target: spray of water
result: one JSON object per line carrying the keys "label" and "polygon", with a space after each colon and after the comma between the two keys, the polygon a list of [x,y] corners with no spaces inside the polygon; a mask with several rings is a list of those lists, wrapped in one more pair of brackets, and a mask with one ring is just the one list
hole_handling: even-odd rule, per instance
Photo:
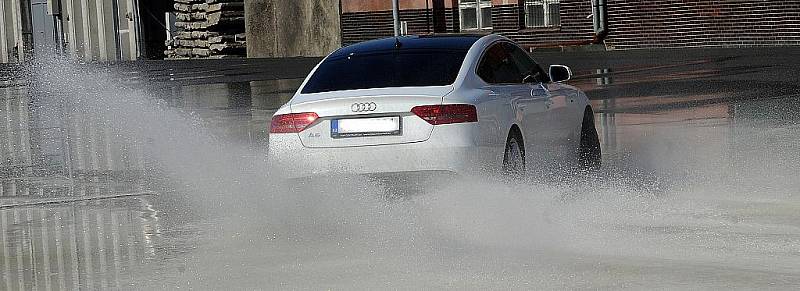
{"label": "spray of water", "polygon": [[[736,274],[751,271],[766,275],[748,283],[795,283],[800,263],[800,226],[795,223],[800,205],[800,185],[795,172],[800,164],[797,137],[800,131],[794,124],[762,125],[722,120],[627,126],[615,129],[616,138],[628,141],[622,146],[606,151],[605,166],[599,177],[564,183],[534,181],[514,183],[483,177],[468,177],[438,184],[406,198],[387,200],[383,185],[359,178],[317,180],[307,185],[288,184],[272,177],[264,149],[256,149],[217,138],[202,119],[168,106],[161,100],[120,84],[114,71],[53,58],[31,67],[32,77],[44,91],[42,104],[58,104],[70,114],[90,115],[95,123],[112,128],[118,140],[141,146],[153,162],[148,170],[168,183],[152,184],[164,195],[180,195],[187,205],[177,207],[204,214],[204,221],[187,221],[201,226],[194,249],[178,262],[180,271],[169,271],[139,285],[161,288],[190,287],[205,289],[227,288],[232,285],[242,289],[338,287],[381,288],[423,286],[466,288],[496,287],[553,288],[598,286],[639,287],[669,286],[689,276],[699,286],[725,286],[696,273],[718,271],[717,280],[748,280]],[[567,177],[557,181],[570,181],[570,173],[560,173]],[[654,280],[641,286],[642,278]]]}

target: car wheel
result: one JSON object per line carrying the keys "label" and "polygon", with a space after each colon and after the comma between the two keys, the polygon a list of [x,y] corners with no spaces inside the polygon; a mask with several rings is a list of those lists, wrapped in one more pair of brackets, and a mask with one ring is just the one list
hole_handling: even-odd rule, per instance
{"label": "car wheel", "polygon": [[518,133],[512,131],[509,135],[505,148],[503,164],[503,169],[507,174],[511,174],[516,176],[521,175],[525,172],[525,155],[522,140]]}
{"label": "car wheel", "polygon": [[601,166],[602,160],[602,153],[599,138],[594,121],[594,115],[591,108],[587,108],[584,114],[580,136],[580,144],[578,150],[578,157],[580,165],[583,169],[592,170],[597,169]]}

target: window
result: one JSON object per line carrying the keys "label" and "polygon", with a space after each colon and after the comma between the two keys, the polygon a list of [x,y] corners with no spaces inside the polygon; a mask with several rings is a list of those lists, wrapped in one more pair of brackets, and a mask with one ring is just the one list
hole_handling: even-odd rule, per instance
{"label": "window", "polygon": [[462,30],[488,29],[492,29],[492,20],[491,18],[492,14],[491,10],[492,6],[491,1],[481,0],[460,0],[459,3],[460,25]]}
{"label": "window", "polygon": [[[501,42],[493,45],[485,52],[479,64],[477,74],[486,82],[492,84],[520,84],[524,80],[527,82],[548,82],[549,78],[539,65],[523,50],[513,44],[506,42]],[[525,80],[530,75],[531,79]]]}
{"label": "window", "polygon": [[526,27],[555,27],[560,26],[560,0],[525,0],[525,23]]}
{"label": "window", "polygon": [[542,68],[531,58],[529,54],[517,46],[510,43],[504,43],[516,65],[518,70],[521,74],[521,78],[524,79],[529,76],[532,77],[526,82],[533,82],[537,83],[542,82],[548,82],[549,78]]}
{"label": "window", "polygon": [[517,65],[509,51],[506,43],[501,42],[493,45],[485,52],[479,64],[477,73],[485,82],[493,84],[518,84],[522,82],[522,77]]}
{"label": "window", "polygon": [[466,50],[428,49],[404,49],[406,50],[378,51],[330,58],[325,60],[314,73],[302,90],[303,94],[359,89],[416,86],[439,86],[452,84],[457,76],[467,52]]}

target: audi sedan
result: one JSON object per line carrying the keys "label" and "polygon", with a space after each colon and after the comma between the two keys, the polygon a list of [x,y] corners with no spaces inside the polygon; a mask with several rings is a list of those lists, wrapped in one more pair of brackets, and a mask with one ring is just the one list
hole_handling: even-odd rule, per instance
{"label": "audi sedan", "polygon": [[488,171],[522,175],[529,168],[556,164],[563,165],[565,161],[584,168],[597,168],[601,161],[601,152],[591,107],[585,94],[575,87],[562,83],[572,76],[567,66],[553,65],[547,73],[522,49],[509,39],[498,35],[478,36],[409,36],[368,41],[339,49],[322,60],[307,77],[291,100],[277,110],[271,121],[268,151],[271,163],[289,178],[334,174],[377,174],[447,172],[459,174],[479,174]]}

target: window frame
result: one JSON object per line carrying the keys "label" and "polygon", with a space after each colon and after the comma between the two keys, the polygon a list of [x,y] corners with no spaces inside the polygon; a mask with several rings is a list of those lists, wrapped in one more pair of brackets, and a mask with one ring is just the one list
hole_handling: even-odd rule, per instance
{"label": "window frame", "polygon": [[[502,83],[490,82],[485,79],[479,73],[480,70],[485,61],[486,53],[496,45],[500,46],[509,45],[516,45],[511,42],[503,40],[498,40],[490,44],[482,51],[477,64],[475,68],[474,73],[480,80],[487,84],[492,85],[517,85],[524,84],[521,79],[519,82],[511,83]],[[510,53],[511,52],[507,52],[509,57],[514,58]],[[514,67],[517,67],[517,64],[513,64]],[[504,47],[503,50],[507,50]],[[513,62],[513,59],[510,60]]]}
{"label": "window frame", "polygon": [[[525,28],[556,28],[561,27],[561,0],[523,0],[520,2],[524,5],[521,10],[523,21],[521,26]],[[543,11],[543,25],[533,25],[528,22],[530,12],[528,11],[529,6],[538,6],[542,7]],[[557,12],[558,18],[558,22],[554,23],[553,14],[551,11],[550,6],[555,4],[558,5],[559,8]]]}
{"label": "window frame", "polygon": [[[492,9],[493,5],[491,0],[475,0],[475,3],[464,3],[463,0],[459,0],[458,3],[459,29],[462,31],[470,31],[493,30],[493,24],[487,27],[483,27],[484,19],[483,21],[482,10],[483,8],[487,8]],[[462,10],[471,8],[475,8],[476,12],[476,28],[465,28],[462,14]],[[491,12],[490,14],[490,21],[491,19]]]}
{"label": "window frame", "polygon": [[[513,51],[517,51],[521,53],[523,58],[529,61],[532,65],[531,69],[525,72],[521,72],[521,74],[525,74],[533,71],[533,69],[537,69],[540,74],[541,75],[532,82],[536,82],[544,84],[546,83],[550,83],[551,81],[548,74],[534,58],[528,53],[526,51],[516,44],[511,42],[505,42],[507,46],[509,46],[512,52],[508,52],[514,60],[519,61],[514,57],[514,53]],[[517,63],[518,66],[522,64]],[[524,78],[526,76],[521,76]]]}

